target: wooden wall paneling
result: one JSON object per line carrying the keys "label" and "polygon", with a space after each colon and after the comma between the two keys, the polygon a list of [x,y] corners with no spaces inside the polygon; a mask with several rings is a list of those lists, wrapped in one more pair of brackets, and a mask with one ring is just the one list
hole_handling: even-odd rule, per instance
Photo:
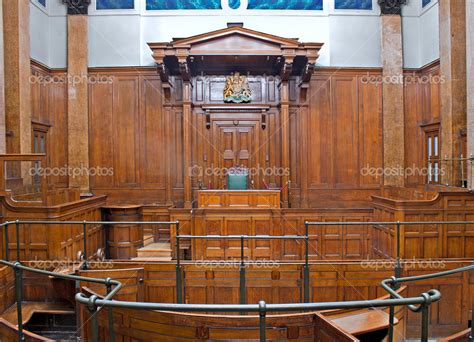
{"label": "wooden wall paneling", "polygon": [[[20,253],[22,260],[76,260],[78,252],[83,250],[83,230],[81,225],[66,224],[50,225],[34,224],[20,225]],[[17,219],[24,220],[76,221],[97,221],[101,219],[101,208],[105,203],[105,197],[97,197],[50,207],[26,207],[16,208],[3,197],[3,205],[6,221],[13,221]],[[92,256],[99,248],[104,248],[103,229],[102,225],[89,225],[87,230],[88,238],[88,256]],[[9,230],[9,248],[12,256],[16,252],[16,236],[13,224]]]}
{"label": "wooden wall paneling", "polygon": [[[68,142],[67,123],[67,84],[59,82],[58,83],[49,84],[49,122],[51,126],[48,133],[49,135],[49,151],[47,152],[48,156],[49,167],[54,168],[60,168],[67,164],[68,156],[68,151],[67,146]],[[49,181],[57,187],[68,187],[68,176],[64,173],[57,176],[53,176],[49,177]],[[67,76],[63,73],[53,74],[54,79],[60,78],[64,78]]]}
{"label": "wooden wall paneling", "polygon": [[[446,336],[462,330],[466,327],[470,318],[469,313],[469,273],[462,273],[441,278],[422,281],[413,284],[408,287],[408,296],[415,296],[430,289],[438,289],[442,294],[442,299],[438,302],[430,306],[430,325],[429,330],[431,336]],[[419,313],[414,313],[408,310],[407,323],[407,338],[419,336],[421,317]],[[409,276],[435,272],[458,267],[462,267],[460,263],[441,262],[436,265],[442,269],[427,269],[423,270],[418,267],[414,269],[408,269],[405,274]]]}
{"label": "wooden wall paneling", "polygon": [[[158,76],[153,77],[147,76],[146,77],[140,76],[139,80],[140,88],[139,97],[140,105],[139,109],[140,129],[138,138],[140,142],[140,165],[139,170],[140,180],[140,184],[145,187],[151,187],[161,194],[157,199],[157,201],[165,202],[165,196],[164,192],[165,188],[167,168],[167,149],[169,145],[166,142],[166,127],[165,116],[162,105],[162,94],[161,83]],[[135,126],[128,126],[129,131]]]}
{"label": "wooden wall paneling", "polygon": [[4,312],[8,308],[15,303],[15,296],[14,277],[15,277],[13,269],[9,267],[4,266],[0,268],[0,313]]}
{"label": "wooden wall paneling", "polygon": [[290,188],[290,204],[296,204],[299,208],[301,197],[301,179],[302,167],[301,163],[304,158],[302,158],[301,150],[298,144],[302,140],[296,138],[302,134],[300,121],[301,119],[300,108],[296,109],[292,108],[291,107],[289,117],[289,135],[290,139],[289,143],[290,157],[289,165],[290,173],[290,179],[291,183]]}
{"label": "wooden wall paneling", "polygon": [[310,103],[308,116],[309,122],[307,127],[308,131],[308,151],[312,151],[308,155],[308,168],[306,169],[309,189],[320,188],[328,188],[332,181],[333,164],[329,161],[333,160],[332,147],[333,149],[333,126],[329,120],[331,111],[331,79],[326,76],[314,76],[311,81],[310,89],[311,91]]}
{"label": "wooden wall paneling", "polygon": [[361,187],[374,188],[379,188],[383,181],[383,177],[372,176],[363,174],[362,170],[366,167],[380,169],[383,163],[382,158],[382,151],[381,147],[383,144],[382,129],[382,105],[381,96],[382,86],[378,83],[373,84],[362,81],[362,79],[359,75],[357,78],[358,100],[358,113],[359,131],[358,133],[359,145],[358,149],[359,153],[359,183]]}
{"label": "wooden wall paneling", "polygon": [[151,302],[172,303],[176,301],[176,274],[175,265],[171,264],[145,264],[144,288],[145,294],[144,300],[147,302]]}
{"label": "wooden wall paneling", "polygon": [[175,109],[173,114],[174,118],[174,127],[173,131],[174,141],[172,147],[172,155],[174,159],[173,168],[173,186],[174,200],[178,203],[183,203],[184,179],[183,180],[184,170],[184,158],[182,138],[183,136],[183,115],[181,110],[177,110]]}
{"label": "wooden wall paneling", "polygon": [[[425,167],[426,163],[423,159],[423,153],[422,146],[424,146],[423,140],[424,138],[420,126],[422,118],[422,103],[421,105],[422,97],[420,94],[422,90],[420,84],[412,82],[405,84],[404,91],[405,139],[405,168]],[[417,175],[407,175],[405,181],[407,186],[412,186],[424,183],[424,177]],[[415,74],[411,79],[416,76]]]}
{"label": "wooden wall paneling", "polygon": [[137,91],[139,84],[138,76],[121,76],[115,78],[113,90],[113,116],[112,120],[113,126],[113,133],[112,138],[114,149],[114,178],[116,187],[134,187],[138,185],[139,181],[139,170],[137,160],[139,144],[138,113],[138,101],[139,99]]}
{"label": "wooden wall paneling", "polygon": [[[96,166],[114,169],[115,150],[114,145],[114,138],[113,113],[114,104],[113,89],[113,84],[106,83],[100,84],[91,84],[89,87],[89,116],[90,164],[92,167]],[[113,188],[115,185],[115,177],[112,175],[98,177],[90,176],[90,185],[92,190],[99,189]]]}
{"label": "wooden wall paneling", "polygon": [[357,85],[353,77],[339,76],[334,76],[331,84],[332,88],[331,92],[333,104],[333,122],[332,122],[334,133],[334,153],[332,161],[334,164],[333,168],[334,172],[334,185],[336,188],[353,187],[358,187],[358,174],[360,169],[358,163],[359,143],[358,134],[358,126],[356,89]]}
{"label": "wooden wall paneling", "polygon": [[[300,127],[300,134],[298,135],[299,139],[292,139],[292,141],[297,141],[298,145],[299,151],[301,158],[299,165],[300,165],[300,207],[307,208],[309,204],[308,201],[308,188],[309,184],[308,179],[309,157],[306,151],[309,151],[310,149],[308,142],[308,138],[312,134],[308,132],[309,118],[309,110],[307,104],[299,108],[298,115]],[[297,163],[296,159],[294,163]]]}

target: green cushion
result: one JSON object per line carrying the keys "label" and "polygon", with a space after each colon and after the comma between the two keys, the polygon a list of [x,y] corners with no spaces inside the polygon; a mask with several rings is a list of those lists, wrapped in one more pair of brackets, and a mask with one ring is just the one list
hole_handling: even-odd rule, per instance
{"label": "green cushion", "polygon": [[229,190],[247,190],[248,187],[247,184],[248,175],[244,174],[228,174],[227,184]]}

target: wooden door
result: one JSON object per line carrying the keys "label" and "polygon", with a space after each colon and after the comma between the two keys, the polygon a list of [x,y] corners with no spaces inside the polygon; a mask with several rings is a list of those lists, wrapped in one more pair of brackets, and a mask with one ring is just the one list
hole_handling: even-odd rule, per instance
{"label": "wooden door", "polygon": [[247,121],[243,122],[225,121],[214,121],[213,133],[217,140],[217,145],[214,152],[214,160],[219,171],[219,173],[214,177],[215,181],[222,189],[225,185],[226,179],[224,170],[236,166],[243,166],[249,168],[255,167],[258,163],[258,121]]}

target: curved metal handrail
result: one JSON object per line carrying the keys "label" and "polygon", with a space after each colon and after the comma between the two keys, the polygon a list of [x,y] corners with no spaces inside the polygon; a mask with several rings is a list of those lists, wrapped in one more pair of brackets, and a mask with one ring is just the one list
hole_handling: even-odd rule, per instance
{"label": "curved metal handrail", "polygon": [[[401,283],[441,277],[474,269],[474,265],[432,274],[417,276],[398,278],[393,277],[382,281],[380,285],[394,298],[381,300],[380,299],[357,301],[286,304],[266,304],[263,300],[256,304],[225,305],[207,304],[180,304],[132,302],[112,300],[122,287],[121,282],[110,278],[105,279],[65,274],[38,269],[25,266],[18,262],[12,263],[0,259],[0,264],[13,268],[16,272],[15,287],[17,292],[18,318],[18,326],[19,334],[23,335],[21,315],[21,288],[22,270],[63,279],[104,284],[108,289],[107,294],[103,299],[95,295],[88,297],[81,293],[77,293],[75,298],[78,303],[87,306],[91,316],[94,341],[98,341],[98,323],[96,315],[98,309],[109,308],[109,325],[110,339],[114,342],[112,308],[123,308],[145,310],[157,310],[181,312],[252,312],[259,313],[260,319],[260,332],[261,340],[265,341],[265,317],[268,312],[290,312],[313,311],[336,309],[345,309],[408,306],[413,311],[417,312],[421,311],[423,316],[422,341],[427,341],[428,337],[427,333],[428,323],[428,306],[441,299],[441,294],[438,290],[432,289],[416,297],[405,298],[394,291],[391,287]],[[109,288],[114,285],[113,291]]]}

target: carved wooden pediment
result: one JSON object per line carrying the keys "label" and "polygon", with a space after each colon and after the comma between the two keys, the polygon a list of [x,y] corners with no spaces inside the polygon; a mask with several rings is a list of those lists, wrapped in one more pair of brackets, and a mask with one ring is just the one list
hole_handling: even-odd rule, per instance
{"label": "carved wooden pediment", "polygon": [[236,71],[243,73],[280,75],[283,81],[288,80],[290,76],[302,76],[302,82],[307,82],[317,60],[322,43],[302,43],[296,38],[285,38],[245,28],[240,25],[231,24],[226,28],[185,38],[175,38],[171,42],[153,43],[148,44],[153,52],[153,56],[158,66],[158,71],[163,81],[167,82],[168,74],[180,75],[184,81],[189,81],[193,76],[205,73],[212,74],[227,74]]}
{"label": "carved wooden pediment", "polygon": [[190,52],[191,55],[213,55],[217,54],[222,55],[242,55],[243,53],[257,55],[281,55],[281,45],[270,41],[263,40],[245,35],[235,31],[234,33],[224,36],[205,41],[195,43],[191,45]]}

